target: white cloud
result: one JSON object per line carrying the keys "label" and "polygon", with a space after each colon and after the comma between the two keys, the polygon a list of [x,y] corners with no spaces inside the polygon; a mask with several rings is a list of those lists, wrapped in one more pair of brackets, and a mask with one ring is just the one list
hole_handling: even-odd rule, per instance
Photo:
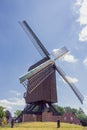
{"label": "white cloud", "polygon": [[66,76],[67,79],[72,83],[77,83],[78,81],[78,79],[74,77]]}
{"label": "white cloud", "polygon": [[22,94],[14,90],[10,90],[10,93],[17,95],[15,96],[20,96]]}
{"label": "white cloud", "polygon": [[[74,84],[78,82],[78,79],[74,77],[72,77],[65,75],[67,76],[65,76],[70,83],[74,83]],[[63,82],[66,83],[64,79],[62,77]]]}
{"label": "white cloud", "polygon": [[78,23],[79,21],[81,25],[83,25],[87,24],[87,0],[83,0],[80,2],[79,0],[80,3],[79,14]]}
{"label": "white cloud", "polygon": [[81,5],[81,4],[83,0],[77,0],[75,4],[76,5],[82,6]]}
{"label": "white cloud", "polygon": [[25,104],[24,98],[19,99],[21,98],[12,98],[10,99],[6,100],[8,99],[4,99],[0,100],[0,105],[5,107],[10,106],[24,106]]}
{"label": "white cloud", "polygon": [[79,34],[79,40],[85,42],[83,41],[87,41],[87,0],[77,0],[75,4],[75,6],[79,6],[79,8],[76,8],[76,12],[80,13],[79,14],[79,19],[78,17],[77,21],[78,23],[79,21],[80,25],[84,25],[82,28],[82,29]]}
{"label": "white cloud", "polygon": [[8,99],[4,99],[0,100],[0,106],[6,107],[5,108],[5,109],[10,111],[12,114],[13,116],[14,114],[14,113],[17,109],[24,108],[25,104],[24,98],[12,98]]}
{"label": "white cloud", "polygon": [[87,25],[84,27],[83,28],[79,34],[79,40],[85,42],[83,41],[87,41]]}
{"label": "white cloud", "polygon": [[87,66],[87,57],[86,57],[83,62],[84,65]]}
{"label": "white cloud", "polygon": [[[6,107],[5,108],[5,110],[9,110],[11,113],[13,117],[15,111],[19,109],[19,110],[22,109],[23,110],[25,105],[25,101],[24,98],[20,98],[18,97],[22,94],[20,93],[19,92],[14,90],[11,90],[8,92],[12,93],[13,97],[13,98],[5,99],[0,100],[0,106]],[[14,97],[15,97],[16,98],[14,98]]]}
{"label": "white cloud", "polygon": [[66,61],[70,63],[74,63],[78,61],[74,56],[70,54],[66,54],[64,58],[64,61]]}
{"label": "white cloud", "polygon": [[56,58],[62,54],[62,52],[64,52],[66,53],[59,58],[58,59],[58,60],[62,58],[63,60],[70,63],[74,63],[78,61],[74,56],[69,53],[71,52],[67,52],[66,49],[66,48],[61,49],[63,48],[59,49],[53,49],[53,56]]}

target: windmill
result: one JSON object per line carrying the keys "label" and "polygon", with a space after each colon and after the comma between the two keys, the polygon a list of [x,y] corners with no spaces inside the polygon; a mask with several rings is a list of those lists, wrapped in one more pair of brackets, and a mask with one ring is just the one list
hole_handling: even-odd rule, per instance
{"label": "windmill", "polygon": [[25,113],[30,113],[41,114],[44,110],[48,109],[47,108],[54,113],[58,113],[54,107],[53,108],[53,103],[56,103],[57,101],[56,81],[56,77],[55,73],[58,72],[59,74],[65,81],[73,91],[74,93],[82,104],[83,102],[84,97],[83,96],[73,83],[70,81],[69,80],[66,75],[62,70],[61,68],[56,65],[55,60],[57,60],[64,56],[68,51],[66,47],[63,47],[59,49],[55,52],[53,53],[54,55],[54,59],[51,58],[50,54],[38,38],[35,34],[31,28],[27,23],[26,21],[25,21],[20,22],[20,23],[22,27],[29,37],[43,58],[38,62],[30,67],[28,70],[28,72],[23,75],[19,78],[21,83],[26,87],[26,93],[24,95],[25,100],[27,105],[26,106],[24,110]]}

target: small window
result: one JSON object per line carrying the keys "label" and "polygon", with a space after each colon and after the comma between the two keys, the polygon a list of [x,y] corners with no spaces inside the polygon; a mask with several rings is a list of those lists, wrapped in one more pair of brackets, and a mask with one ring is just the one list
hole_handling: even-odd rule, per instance
{"label": "small window", "polygon": [[73,121],[73,117],[71,116],[70,120],[71,118],[71,121]]}
{"label": "small window", "polygon": [[65,122],[67,118],[67,117],[65,115],[64,120]]}

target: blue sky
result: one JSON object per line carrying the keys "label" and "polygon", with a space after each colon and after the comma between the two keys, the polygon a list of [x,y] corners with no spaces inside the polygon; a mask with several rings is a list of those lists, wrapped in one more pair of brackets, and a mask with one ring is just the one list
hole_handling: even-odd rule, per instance
{"label": "blue sky", "polygon": [[65,46],[69,49],[70,53],[63,58],[55,63],[60,66],[69,77],[75,84],[80,91],[81,91],[85,98],[84,103],[85,104],[81,105],[77,98],[67,84],[60,78],[59,74],[56,74],[57,78],[58,103],[59,105],[64,106],[70,106],[79,109],[80,106],[84,111],[87,115],[87,77],[86,79],[87,73],[87,1],[85,0],[66,0],[68,1],[60,0],[43,0],[45,1],[40,0],[34,1],[36,0],[7,0],[9,1],[4,0],[0,0],[0,105],[3,105],[13,113],[18,109],[23,109],[25,105],[24,99],[23,98],[23,94],[25,91],[24,87],[20,84],[19,79],[20,75],[28,71],[29,66],[35,63],[42,58],[34,46],[21,27],[18,22],[24,20],[26,20],[31,27],[44,45],[50,53],[51,53],[53,49],[60,48],[64,46]]}

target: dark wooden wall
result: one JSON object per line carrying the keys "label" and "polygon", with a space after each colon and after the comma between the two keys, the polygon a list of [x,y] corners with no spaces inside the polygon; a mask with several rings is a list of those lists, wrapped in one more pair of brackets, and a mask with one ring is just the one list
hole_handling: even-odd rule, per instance
{"label": "dark wooden wall", "polygon": [[[27,90],[25,99],[26,101],[26,103],[31,103],[41,101],[49,102],[53,103],[57,102],[57,98],[56,83],[56,78],[54,65],[49,65],[49,66],[42,70],[37,74],[35,76],[28,80]],[[28,69],[30,70],[34,68],[47,60],[45,57],[44,59],[43,59],[35,64]],[[36,85],[40,83],[41,81],[41,84],[36,87]],[[47,76],[49,73],[50,75],[48,77]],[[45,79],[46,76],[47,78]],[[43,80],[44,77],[44,81]]]}

